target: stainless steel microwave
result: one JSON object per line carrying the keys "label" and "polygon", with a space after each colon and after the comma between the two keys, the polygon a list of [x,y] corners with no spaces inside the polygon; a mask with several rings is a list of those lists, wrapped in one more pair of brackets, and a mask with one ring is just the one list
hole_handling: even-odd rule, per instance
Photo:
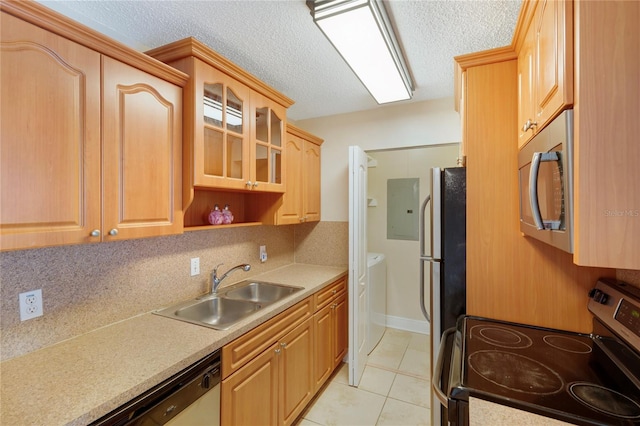
{"label": "stainless steel microwave", "polygon": [[520,204],[520,230],[527,236],[535,238],[569,253],[573,253],[573,110],[565,110],[525,145],[520,149],[518,157]]}

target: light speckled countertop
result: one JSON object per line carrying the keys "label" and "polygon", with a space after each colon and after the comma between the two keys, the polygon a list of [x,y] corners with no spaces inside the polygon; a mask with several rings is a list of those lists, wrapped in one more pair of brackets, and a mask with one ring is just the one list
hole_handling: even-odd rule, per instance
{"label": "light speckled countertop", "polygon": [[312,294],[347,273],[346,268],[296,264],[292,264],[251,278],[251,279],[304,287],[301,291],[282,301],[266,307],[224,332],[148,313],[113,324],[46,348],[0,363],[0,425],[83,425],[95,420],[238,337],[263,322]]}

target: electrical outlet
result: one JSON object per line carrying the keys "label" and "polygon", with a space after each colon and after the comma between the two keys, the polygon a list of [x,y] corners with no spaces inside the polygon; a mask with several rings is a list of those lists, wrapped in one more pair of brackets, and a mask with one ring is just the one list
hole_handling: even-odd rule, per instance
{"label": "electrical outlet", "polygon": [[43,306],[42,289],[21,293],[19,294],[20,316],[21,321],[23,321],[41,316],[43,315]]}
{"label": "electrical outlet", "polygon": [[190,268],[190,272],[191,276],[195,276],[200,274],[199,258],[191,258]]}
{"label": "electrical outlet", "polygon": [[260,254],[259,252],[260,257],[260,261],[263,263],[267,261],[267,258],[266,245],[261,245],[259,249],[260,249]]}

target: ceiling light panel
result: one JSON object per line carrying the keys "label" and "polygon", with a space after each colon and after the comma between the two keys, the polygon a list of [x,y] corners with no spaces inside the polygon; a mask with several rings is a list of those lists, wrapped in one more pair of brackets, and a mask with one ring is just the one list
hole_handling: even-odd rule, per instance
{"label": "ceiling light panel", "polygon": [[379,104],[411,99],[413,86],[382,4],[375,0],[332,0],[309,2],[315,22]]}

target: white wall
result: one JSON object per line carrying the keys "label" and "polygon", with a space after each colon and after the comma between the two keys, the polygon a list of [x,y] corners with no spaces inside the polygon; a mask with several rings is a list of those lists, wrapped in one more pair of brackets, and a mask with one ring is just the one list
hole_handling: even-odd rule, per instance
{"label": "white wall", "polygon": [[[322,222],[348,222],[348,146],[357,144],[367,152],[456,143],[461,142],[461,130],[459,114],[455,112],[453,98],[445,98],[436,100],[386,106],[373,110],[297,121],[296,125],[324,139],[322,147]],[[378,251],[388,255],[388,318],[392,320],[391,326],[423,331],[428,328],[420,311],[418,300],[418,251],[416,242],[379,242],[377,236],[369,232],[369,251]],[[385,209],[384,241],[386,239],[386,205],[381,205],[378,209]],[[421,198],[429,186],[421,182]],[[437,164],[441,166],[455,165],[455,154],[448,164]],[[417,165],[412,159],[403,166],[406,170],[409,163]],[[431,167],[425,162],[425,170]]]}
{"label": "white wall", "polygon": [[[420,204],[430,192],[431,179],[430,172],[431,167],[455,167],[460,144],[446,145],[387,151],[368,151],[369,156],[376,160],[377,166],[368,168],[368,196],[377,198],[378,206],[367,208],[367,221],[368,251],[385,254],[387,261],[387,315],[390,323],[401,322],[395,327],[415,329],[427,326],[417,301],[419,296],[419,241],[387,239],[387,180],[401,178],[419,178]],[[429,229],[427,221],[426,240],[429,241]],[[429,246],[427,242],[426,249],[429,254]],[[427,286],[429,272],[427,269]]]}
{"label": "white wall", "polygon": [[393,105],[372,110],[297,121],[296,125],[324,139],[322,149],[322,221],[348,221],[348,145],[358,145],[366,151],[448,143],[461,141],[461,130],[459,114],[455,112],[453,98],[445,98],[437,100]]}

